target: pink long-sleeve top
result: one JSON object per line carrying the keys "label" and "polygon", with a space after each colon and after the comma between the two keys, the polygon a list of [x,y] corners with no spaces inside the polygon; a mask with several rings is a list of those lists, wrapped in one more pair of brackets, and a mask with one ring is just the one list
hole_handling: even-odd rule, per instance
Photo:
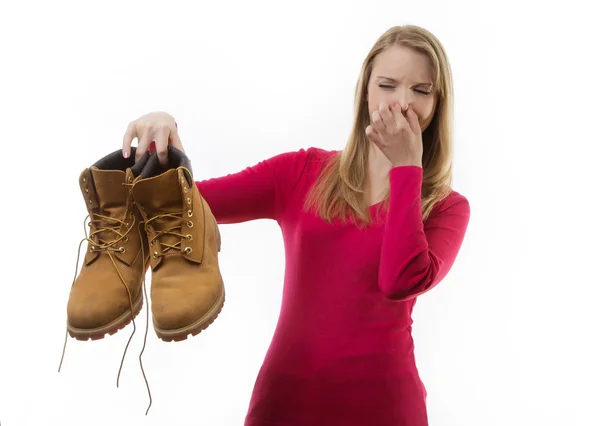
{"label": "pink long-sleeve top", "polygon": [[312,148],[278,155],[237,173],[196,183],[220,224],[230,224],[259,219],[273,219],[281,227],[285,250],[285,270],[282,306],[275,333],[257,378],[244,426],[427,426],[426,392],[417,370],[411,333],[412,311],[417,296],[435,287],[446,275],[454,262],[464,237],[470,217],[470,208],[467,199],[455,191],[435,206],[427,221],[423,223],[420,200],[423,171],[417,166],[394,167],[389,175],[391,191],[388,210],[378,214],[380,204],[369,207],[375,223],[366,228],[339,221],[330,224],[303,208],[305,197],[325,164],[335,152]]}

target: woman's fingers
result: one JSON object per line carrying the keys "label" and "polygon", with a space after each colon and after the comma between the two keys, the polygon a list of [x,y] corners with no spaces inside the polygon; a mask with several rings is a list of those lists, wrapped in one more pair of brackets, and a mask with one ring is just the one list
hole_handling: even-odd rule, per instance
{"label": "woman's fingers", "polygon": [[132,121],[128,126],[123,138],[122,145],[122,151],[123,157],[128,158],[131,152],[131,145],[133,141],[137,136],[136,126],[136,122]]}
{"label": "woman's fingers", "polygon": [[165,127],[162,127],[155,131],[153,140],[155,143],[155,147],[158,158],[161,165],[166,166],[168,165],[168,155],[169,137],[171,132],[169,128]]}
{"label": "woman's fingers", "polygon": [[178,134],[178,133],[177,129],[176,131],[170,133],[170,141],[171,145],[183,152],[185,152],[180,138]]}
{"label": "woman's fingers", "polygon": [[154,144],[160,163],[165,166],[168,164],[168,146],[171,145],[184,152],[182,143],[177,132],[177,124],[172,116],[163,112],[153,112],[138,118],[130,123],[123,137],[122,146],[122,152],[125,159],[131,155],[131,147],[134,139],[138,138],[138,141],[135,158],[136,163],[141,158],[149,151],[151,144]]}
{"label": "woman's fingers", "polygon": [[138,145],[136,150],[135,159],[136,162],[147,152],[150,144],[152,142],[151,133],[149,129],[143,129],[140,137],[138,132]]}

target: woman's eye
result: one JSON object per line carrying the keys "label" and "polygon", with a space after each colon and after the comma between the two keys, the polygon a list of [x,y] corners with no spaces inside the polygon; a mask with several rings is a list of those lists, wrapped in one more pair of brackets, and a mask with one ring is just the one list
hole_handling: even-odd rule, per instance
{"label": "woman's eye", "polygon": [[[395,89],[395,86],[392,85],[380,84],[379,87],[387,90],[391,90]],[[420,94],[427,95],[431,95],[432,93],[433,92],[419,89],[415,89],[416,92]]]}

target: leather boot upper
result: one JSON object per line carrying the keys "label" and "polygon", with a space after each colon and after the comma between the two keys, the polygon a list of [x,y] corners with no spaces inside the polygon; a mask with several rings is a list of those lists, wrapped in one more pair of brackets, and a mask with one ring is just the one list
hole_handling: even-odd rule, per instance
{"label": "leather boot upper", "polygon": [[164,169],[158,162],[158,157],[154,153],[149,159],[133,186],[133,196],[145,220],[148,240],[152,272],[152,285],[151,290],[153,319],[155,328],[170,330],[184,328],[197,321],[212,309],[224,290],[218,263],[218,231],[214,217],[208,205],[201,196],[194,182],[189,159],[179,150],[169,146],[169,165]]}
{"label": "leather boot upper", "polygon": [[69,326],[76,329],[89,330],[106,326],[131,309],[131,303],[141,298],[141,284],[147,261],[142,256],[142,249],[146,243],[144,234],[138,229],[142,218],[131,197],[131,184],[149,157],[134,165],[134,150],[130,159],[124,159],[119,151],[115,151],[82,172],[79,179],[80,187],[89,216],[88,243],[83,265],[71,290],[67,307]]}

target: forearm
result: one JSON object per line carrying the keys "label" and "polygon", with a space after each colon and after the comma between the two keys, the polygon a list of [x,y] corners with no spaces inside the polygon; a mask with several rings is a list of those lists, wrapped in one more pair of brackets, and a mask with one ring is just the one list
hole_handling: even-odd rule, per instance
{"label": "forearm", "polygon": [[216,178],[199,181],[195,182],[200,193],[208,203],[214,216],[219,224],[238,223],[258,219],[274,219],[276,212],[276,192],[270,172],[259,165],[258,168],[248,168],[240,172]]}
{"label": "forearm", "polygon": [[440,282],[448,272],[457,255],[463,240],[470,214],[468,201],[457,193],[440,203],[441,207],[431,214],[429,221],[423,224],[421,193],[423,171],[420,167],[408,166],[392,169],[390,176],[390,185],[391,189],[389,210],[382,244],[379,274],[379,285],[381,290],[387,297],[398,300],[406,300],[417,296],[431,289]]}
{"label": "forearm", "polygon": [[198,189],[209,205],[219,223],[236,223],[259,219],[270,219],[277,220],[282,210],[300,177],[308,160],[308,152],[303,150],[276,155],[242,171],[225,176],[196,182]]}

